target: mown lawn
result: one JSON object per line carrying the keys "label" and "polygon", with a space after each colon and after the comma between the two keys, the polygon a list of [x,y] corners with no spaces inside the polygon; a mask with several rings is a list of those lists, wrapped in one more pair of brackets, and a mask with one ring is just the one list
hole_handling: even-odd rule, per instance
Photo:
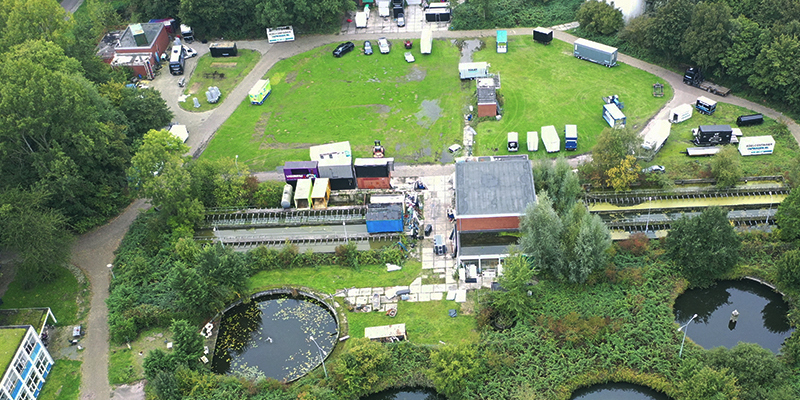
{"label": "mown lawn", "polygon": [[[185,102],[179,103],[181,108],[188,111],[199,112],[207,111],[216,108],[230,93],[251,71],[261,57],[260,53],[253,50],[239,49],[237,57],[229,57],[213,58],[209,52],[198,58],[186,59],[187,69],[190,69],[188,64],[196,62],[197,66],[187,82],[183,93],[192,95],[197,97],[202,107],[195,108],[191,95]],[[216,103],[211,104],[207,102],[205,94],[209,86],[217,86],[221,92],[220,100]],[[224,74],[224,78],[215,78],[211,75],[206,76],[215,72]]]}
{"label": "mown lawn", "polygon": [[263,288],[286,284],[305,286],[328,293],[333,293],[339,289],[354,287],[362,288],[369,287],[407,286],[421,273],[421,262],[411,261],[406,263],[400,271],[386,272],[386,265],[374,265],[362,266],[358,269],[339,266],[322,266],[314,268],[298,268],[282,270],[262,271],[255,274],[247,281],[251,293]]}
{"label": "mown lawn", "polygon": [[356,49],[339,59],[330,55],[336,44],[321,47],[277,63],[265,76],[272,82],[272,93],[262,106],[252,106],[246,99],[222,126],[202,155],[214,159],[239,157],[239,162],[246,162],[253,171],[270,170],[291,160],[308,160],[308,146],[349,139],[355,157],[371,157],[373,141],[380,139],[387,150],[387,157],[394,157],[398,162],[411,163],[439,162],[443,154],[448,157],[447,146],[461,141],[463,114],[474,89],[462,86],[457,74],[459,48],[447,41],[434,40],[432,55],[422,56],[419,52],[419,41],[415,40],[412,52],[417,60],[411,65],[404,61],[402,41],[395,39],[391,52],[386,55],[378,54],[376,41],[372,42],[376,54],[368,56],[363,54],[363,41],[355,41]]}
{"label": "mown lawn", "polygon": [[88,301],[88,287],[86,283],[80,284],[73,274],[66,268],[58,268],[54,280],[47,283],[40,283],[29,290],[23,290],[17,280],[10,283],[6,292],[3,296],[3,303],[0,308],[7,309],[37,307],[50,307],[60,326],[72,325],[78,321],[78,300],[81,295],[80,301]]}
{"label": "mown lawn", "polygon": [[[692,117],[688,120],[678,124],[673,124],[670,136],[666,143],[651,164],[664,165],[670,178],[677,179],[704,177],[708,174],[713,157],[689,157],[684,153],[688,147],[694,147],[691,130],[701,125],[714,125],[719,124],[730,125],[735,128],[736,117],[743,115],[755,113],[745,108],[725,103],[718,103],[716,111],[713,115],[709,116],[701,114],[695,110]],[[746,156],[740,158],[744,176],[777,175],[783,175],[795,161],[798,151],[798,144],[788,130],[779,129],[779,123],[765,116],[763,125],[740,128],[744,136],[751,136],[772,135],[776,142],[773,155]]]}
{"label": "mown lawn", "polygon": [[[364,337],[364,331],[365,327],[405,323],[409,340],[417,344],[438,345],[442,342],[455,344],[461,342],[477,343],[479,335],[475,329],[476,325],[474,315],[462,315],[462,305],[453,301],[444,301],[416,302],[399,302],[397,317],[391,318],[379,312],[359,313],[347,313],[349,328],[348,334],[353,338]],[[449,309],[456,309],[459,315],[452,319],[448,314]]]}
{"label": "mown lawn", "polygon": [[82,362],[74,360],[56,360],[49,374],[38,398],[40,400],[77,400],[79,396],[81,376],[81,368]]}
{"label": "mown lawn", "polygon": [[[572,45],[556,40],[546,46],[534,42],[527,36],[509,36],[509,51],[505,54],[496,53],[495,38],[484,38],[486,47],[473,55],[473,60],[490,62],[490,72],[501,74],[502,87],[498,93],[503,99],[503,115],[500,121],[492,120],[480,122],[477,128],[476,146],[473,153],[477,155],[509,154],[506,149],[508,132],[518,131],[521,150],[532,158],[554,157],[558,154],[571,155],[589,152],[595,144],[600,132],[609,126],[602,117],[603,96],[618,95],[625,106],[623,110],[629,127],[640,129],[673,95],[673,89],[665,83],[664,97],[658,98],[652,96],[652,84],[664,81],[649,73],[621,63],[612,68],[577,59],[572,54]],[[526,132],[533,131],[541,132],[541,126],[554,125],[562,140],[561,153],[546,153],[540,137],[539,151],[530,153],[526,151]],[[579,137],[577,151],[565,153],[563,142],[564,124],[574,124],[578,126]]]}
{"label": "mown lawn", "polygon": [[130,343],[131,347],[130,349],[125,345],[120,346],[110,345],[109,363],[108,367],[109,383],[113,385],[129,384],[144,379],[143,361],[147,354],[153,349],[158,348],[168,353],[172,351],[166,348],[165,340],[170,341],[172,336],[171,331],[167,328],[154,328],[141,333],[136,340]]}

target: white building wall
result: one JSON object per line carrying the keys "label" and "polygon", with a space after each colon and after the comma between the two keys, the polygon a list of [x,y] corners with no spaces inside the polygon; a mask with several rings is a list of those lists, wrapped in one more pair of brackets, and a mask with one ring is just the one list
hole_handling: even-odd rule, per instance
{"label": "white building wall", "polygon": [[[29,326],[21,344],[4,374],[0,384],[0,400],[32,400],[37,398],[52,367],[54,361],[35,330]],[[14,389],[22,382],[18,390]]]}
{"label": "white building wall", "polygon": [[[643,14],[645,10],[645,0],[617,0],[613,1],[614,7],[621,10],[623,15],[624,21],[627,23],[633,18]],[[604,0],[606,3],[611,4],[613,0]]]}

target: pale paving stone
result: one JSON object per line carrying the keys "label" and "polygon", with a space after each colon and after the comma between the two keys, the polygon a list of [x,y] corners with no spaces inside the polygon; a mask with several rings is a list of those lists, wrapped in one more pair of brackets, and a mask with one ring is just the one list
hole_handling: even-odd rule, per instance
{"label": "pale paving stone", "polygon": [[441,274],[437,276],[441,279],[445,279],[446,278],[446,274]]}
{"label": "pale paving stone", "polygon": [[352,296],[354,297],[347,297],[347,302],[350,304],[355,305],[357,300],[356,297]]}
{"label": "pale paving stone", "polygon": [[456,279],[454,279],[451,272],[450,273],[446,272],[444,277],[446,286],[447,285],[453,285],[457,284]]}
{"label": "pale paving stone", "polygon": [[412,293],[410,294],[409,295],[409,302],[416,302],[418,301],[418,297],[417,293]]}
{"label": "pale paving stone", "polygon": [[356,304],[361,305],[365,305],[369,303],[369,299],[365,296],[360,296],[356,298]]}
{"label": "pale paving stone", "polygon": [[417,278],[413,280],[411,284],[409,286],[417,285],[418,286],[422,284],[422,279],[421,277],[417,277]]}
{"label": "pale paving stone", "polygon": [[433,292],[434,287],[433,286],[435,285],[421,285],[420,290],[421,293],[429,293]]}
{"label": "pale paving stone", "polygon": [[418,297],[418,301],[423,302],[427,302],[431,300],[430,293],[420,293]]}
{"label": "pale paving stone", "polygon": [[458,290],[458,284],[454,284],[456,283],[452,284],[447,284],[447,288],[448,292]]}
{"label": "pale paving stone", "polygon": [[438,274],[444,274],[446,272],[446,268],[434,268],[433,271],[433,273]]}
{"label": "pale paving stone", "polygon": [[430,300],[433,301],[438,301],[442,300],[444,293],[440,292],[435,292],[430,294]]}
{"label": "pale paving stone", "polygon": [[457,290],[452,290],[448,291],[446,296],[446,300],[455,300]]}
{"label": "pale paving stone", "polygon": [[369,296],[373,293],[371,293],[372,289],[370,288],[360,288],[358,291],[358,296]]}
{"label": "pale paving stone", "polygon": [[442,293],[446,291],[446,285],[442,284],[435,284],[434,287],[433,292],[436,293]]}
{"label": "pale paving stone", "polygon": [[423,260],[422,263],[422,269],[434,269],[434,266],[435,264],[433,260]]}
{"label": "pale paving stone", "polygon": [[459,303],[467,302],[466,301],[466,290],[462,289],[456,291],[455,301]]}
{"label": "pale paving stone", "polygon": [[380,287],[375,287],[377,288],[372,288],[372,293],[375,294],[384,294],[384,288]]}

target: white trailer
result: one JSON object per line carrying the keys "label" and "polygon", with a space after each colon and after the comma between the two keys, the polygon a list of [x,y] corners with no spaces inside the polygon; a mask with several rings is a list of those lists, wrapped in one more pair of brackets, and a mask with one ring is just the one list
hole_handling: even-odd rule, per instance
{"label": "white trailer", "polygon": [[772,154],[774,150],[775,142],[774,138],[770,135],[763,136],[743,137],[739,138],[738,150],[742,156]]}
{"label": "white trailer", "polygon": [[519,137],[518,132],[509,132],[507,135],[507,150],[510,152],[517,152],[519,149]]}
{"label": "white trailer", "polygon": [[432,46],[432,30],[430,26],[426,26],[423,30],[421,36],[420,46],[420,50],[421,54],[431,54]]}
{"label": "white trailer", "polygon": [[653,155],[658,152],[664,144],[670,135],[671,125],[670,121],[664,120],[658,120],[653,122],[651,129],[644,137],[642,147],[646,150],[651,151]]}
{"label": "white trailer", "polygon": [[545,126],[541,128],[541,136],[547,153],[552,153],[560,151],[560,138],[555,127],[556,126]]}
{"label": "white trailer", "polygon": [[626,124],[626,117],[616,105],[612,103],[613,104],[605,104],[603,107],[603,117],[611,128],[617,129],[624,128]]}
{"label": "white trailer", "polygon": [[490,64],[486,62],[475,62],[471,63],[459,63],[459,74],[461,80],[480,78],[489,76],[488,67],[489,69]]}
{"label": "white trailer", "polygon": [[391,1],[389,0],[378,0],[377,4],[378,6],[378,12],[380,17],[390,17],[391,15]]}
{"label": "white trailer", "polygon": [[356,28],[366,28],[367,26],[367,13],[365,12],[357,12],[355,18]]}
{"label": "white trailer", "polygon": [[617,63],[618,49],[610,46],[595,42],[581,38],[574,41],[574,56],[582,60],[586,60],[609,67],[616,66]]}
{"label": "white trailer", "polygon": [[684,104],[677,107],[673,108],[670,112],[669,122],[674,123],[679,123],[689,119],[692,117],[694,108],[691,104]]}
{"label": "white trailer", "polygon": [[527,149],[529,152],[533,152],[538,151],[538,142],[539,144],[538,132],[534,131],[531,131],[527,132]]}

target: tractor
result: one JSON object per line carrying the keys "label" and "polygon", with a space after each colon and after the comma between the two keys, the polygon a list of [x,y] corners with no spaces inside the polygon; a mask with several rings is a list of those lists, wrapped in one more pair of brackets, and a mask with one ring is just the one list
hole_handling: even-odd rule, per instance
{"label": "tractor", "polygon": [[381,145],[381,141],[379,140],[375,140],[373,150],[373,157],[376,158],[383,158],[385,155],[385,148]]}

